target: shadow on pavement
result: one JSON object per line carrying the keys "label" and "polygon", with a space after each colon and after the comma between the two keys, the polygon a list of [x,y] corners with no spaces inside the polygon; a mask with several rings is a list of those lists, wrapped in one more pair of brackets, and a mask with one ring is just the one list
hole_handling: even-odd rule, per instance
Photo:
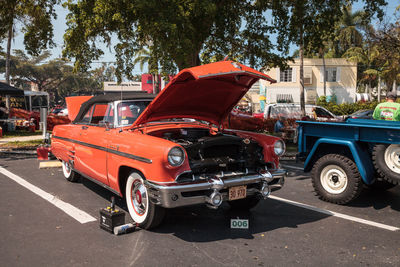
{"label": "shadow on pavement", "polygon": [[379,210],[388,207],[396,211],[400,211],[400,185],[386,191],[381,190],[365,189],[361,195],[356,199],[352,202],[347,205],[350,207],[355,207],[359,208],[372,207],[376,210]]}
{"label": "shadow on pavement", "polygon": [[[255,235],[281,228],[296,228],[300,225],[309,223],[321,220],[330,216],[310,211],[270,199],[268,200],[261,202],[252,211],[239,211],[231,210],[228,204],[224,203],[218,210],[212,210],[204,206],[196,206],[173,209],[169,211],[162,225],[153,231],[161,233],[171,233],[175,236],[183,240],[190,242],[206,242],[230,239],[244,238],[245,239],[253,239]],[[230,219],[236,219],[234,218],[249,219],[249,229],[230,229]]]}
{"label": "shadow on pavement", "polygon": [[[168,209],[163,222],[160,226],[152,231],[160,233],[172,234],[181,239],[190,242],[206,242],[238,238],[253,239],[255,234],[262,233],[281,228],[296,228],[300,225],[309,223],[321,220],[330,216],[315,212],[296,207],[276,200],[269,199],[259,203],[255,208],[250,211],[241,211],[231,210],[228,204],[224,203],[216,210],[210,209],[203,205],[199,205],[172,209]],[[117,196],[106,189],[87,179],[82,179],[81,182],[84,186],[96,193],[108,201],[115,195],[116,205],[126,212],[126,222],[131,221],[129,213],[124,199]],[[249,229],[230,229],[230,218],[249,219]]]}

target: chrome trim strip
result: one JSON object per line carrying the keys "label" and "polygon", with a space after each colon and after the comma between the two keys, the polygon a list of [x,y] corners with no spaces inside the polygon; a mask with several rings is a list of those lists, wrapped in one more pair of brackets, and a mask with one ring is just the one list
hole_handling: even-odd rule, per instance
{"label": "chrome trim strip", "polygon": [[153,160],[142,157],[127,153],[100,146],[95,145],[76,140],[53,135],[52,139],[53,138],[54,138],[62,140],[67,141],[81,145],[92,148],[111,153],[124,157],[132,159],[151,164]]}

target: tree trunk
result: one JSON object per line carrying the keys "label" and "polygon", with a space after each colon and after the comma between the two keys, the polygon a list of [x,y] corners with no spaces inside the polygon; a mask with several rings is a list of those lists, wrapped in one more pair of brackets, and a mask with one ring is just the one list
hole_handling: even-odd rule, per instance
{"label": "tree trunk", "polygon": [[7,46],[6,65],[6,70],[5,75],[7,85],[8,84],[10,84],[10,66],[11,48],[11,44],[13,37],[13,22],[11,22],[9,27],[8,34]]}
{"label": "tree trunk", "polygon": [[300,31],[300,105],[301,109],[302,117],[305,117],[306,115],[305,108],[305,104],[304,85],[304,54],[303,35],[303,30],[301,26]]}
{"label": "tree trunk", "polygon": [[381,78],[379,74],[378,76],[378,102],[382,101],[381,100]]}
{"label": "tree trunk", "polygon": [[323,48],[320,48],[320,55],[322,56],[323,70],[323,91],[325,97],[326,95],[326,63],[325,61]]}
{"label": "tree trunk", "polygon": [[392,92],[395,92],[396,94],[397,88],[397,83],[395,78],[393,82]]}

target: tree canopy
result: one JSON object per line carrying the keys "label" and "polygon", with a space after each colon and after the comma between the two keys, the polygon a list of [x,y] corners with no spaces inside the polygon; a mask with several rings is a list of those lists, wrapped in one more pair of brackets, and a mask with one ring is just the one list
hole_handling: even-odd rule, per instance
{"label": "tree canopy", "polygon": [[205,63],[211,58],[220,59],[228,55],[233,58],[238,57],[253,66],[272,62],[279,63],[279,57],[270,51],[282,48],[273,45],[268,37],[273,29],[268,23],[264,12],[269,6],[269,1],[205,0],[170,0],[160,1],[150,0],[146,1],[136,0],[127,1],[111,0],[84,0],[74,1],[70,0],[65,5],[70,11],[67,21],[68,27],[65,37],[65,46],[64,55],[76,60],[75,68],[82,70],[88,69],[92,61],[99,58],[103,53],[96,43],[102,41],[110,46],[112,38],[118,39],[118,43],[115,47],[117,62],[117,75],[121,75],[122,69],[125,75],[130,76],[134,65],[135,53],[144,47],[150,47],[152,60],[160,64],[161,71],[170,72],[176,68],[180,69],[201,64],[200,55]]}

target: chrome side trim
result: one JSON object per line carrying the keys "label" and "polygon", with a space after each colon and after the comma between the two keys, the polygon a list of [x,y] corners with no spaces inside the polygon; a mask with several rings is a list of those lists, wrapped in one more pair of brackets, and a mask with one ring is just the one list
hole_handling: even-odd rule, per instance
{"label": "chrome side trim", "polygon": [[88,147],[96,149],[110,153],[118,155],[124,157],[132,159],[151,164],[152,162],[152,160],[139,156],[131,154],[108,148],[100,146],[87,143],[73,139],[56,136],[53,135],[53,138],[71,142],[74,143]]}

